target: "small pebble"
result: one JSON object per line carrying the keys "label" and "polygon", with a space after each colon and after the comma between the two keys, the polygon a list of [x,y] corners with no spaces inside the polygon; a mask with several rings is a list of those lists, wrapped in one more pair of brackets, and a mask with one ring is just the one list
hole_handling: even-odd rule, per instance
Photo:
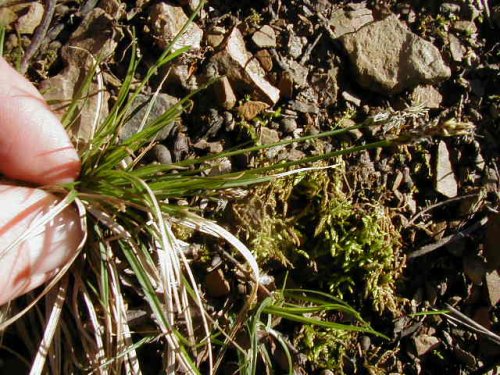
{"label": "small pebble", "polygon": [[153,153],[155,158],[159,163],[168,165],[172,163],[172,158],[171,154],[169,150],[165,145],[161,144],[158,144],[153,147]]}
{"label": "small pebble", "polygon": [[292,134],[297,128],[297,123],[295,119],[286,117],[280,121],[280,127],[283,132],[287,134]]}

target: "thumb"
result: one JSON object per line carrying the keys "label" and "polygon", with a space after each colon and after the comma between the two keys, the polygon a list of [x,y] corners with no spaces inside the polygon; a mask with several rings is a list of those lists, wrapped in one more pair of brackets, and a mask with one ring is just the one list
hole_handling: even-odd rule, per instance
{"label": "thumb", "polygon": [[57,270],[67,262],[77,249],[83,236],[77,212],[71,207],[67,208],[49,222],[37,230],[25,240],[14,246],[10,246],[29,229],[35,227],[38,220],[59,202],[58,198],[42,190],[8,185],[0,185],[0,249],[0,305],[39,286],[52,277]]}

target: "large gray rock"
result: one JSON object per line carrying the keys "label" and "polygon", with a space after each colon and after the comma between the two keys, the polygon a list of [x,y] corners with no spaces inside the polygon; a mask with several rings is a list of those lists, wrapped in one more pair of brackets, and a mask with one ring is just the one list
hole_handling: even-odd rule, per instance
{"label": "large gray rock", "polygon": [[[131,116],[122,128],[120,129],[119,136],[122,141],[129,138],[145,128],[149,124],[158,117],[164,113],[177,103],[178,99],[167,94],[161,93],[156,96],[156,98],[151,95],[138,95],[135,101]],[[156,138],[157,140],[161,141],[166,139],[172,130],[173,123],[172,123],[165,126],[158,134]],[[148,111],[151,100],[154,100],[150,111]]]}
{"label": "large gray rock", "polygon": [[396,16],[390,16],[383,20],[371,23],[352,33],[344,35],[340,39],[346,49],[360,85],[371,90],[386,94],[394,94],[421,84],[429,83],[434,84],[450,77],[451,72],[444,62],[438,49],[429,42],[414,34],[401,23]]}
{"label": "large gray rock", "polygon": [[240,31],[235,27],[227,37],[221,50],[213,56],[211,60],[220,75],[226,75],[231,83],[232,87],[238,91],[252,91],[254,99],[261,100],[271,105],[276,104],[280,97],[280,93],[278,89],[269,83],[265,77],[266,73],[256,58],[250,54],[246,48],[245,42]]}

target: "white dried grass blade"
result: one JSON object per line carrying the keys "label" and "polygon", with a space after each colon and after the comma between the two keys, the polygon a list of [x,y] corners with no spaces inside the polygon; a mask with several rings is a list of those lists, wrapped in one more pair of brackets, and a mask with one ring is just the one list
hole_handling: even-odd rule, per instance
{"label": "white dried grass blade", "polygon": [[[102,335],[102,328],[99,322],[93,303],[88,294],[87,290],[83,289],[82,294],[84,301],[86,305],[90,320],[93,326],[93,332],[97,349],[96,358],[97,366],[102,365],[105,359],[104,341]],[[97,370],[99,373],[103,373],[99,367]]]}
{"label": "white dried grass blade", "polygon": [[59,322],[64,303],[66,298],[68,282],[68,278],[66,275],[62,280],[58,290],[53,308],[46,326],[42,340],[40,344],[34,361],[29,374],[34,375],[42,374],[43,370],[50,347]]}
{"label": "white dried grass blade", "polygon": [[255,284],[257,284],[260,277],[260,271],[256,259],[248,248],[237,238],[228,231],[213,222],[192,214],[190,214],[180,219],[173,219],[188,227],[227,241],[243,256],[249,265],[253,274]]}
{"label": "white dried grass blade", "polygon": [[[245,258],[251,269],[253,275],[254,281],[250,295],[241,311],[235,326],[230,334],[226,335],[226,342],[234,342],[234,335],[236,334],[236,330],[243,322],[244,313],[248,310],[253,302],[256,298],[260,279],[260,271],[256,259],[247,247],[242,242],[229,232],[220,226],[210,221],[195,215],[190,214],[180,219],[175,219],[181,224],[202,232],[227,241]],[[219,358],[214,365],[214,371],[216,372],[221,362],[221,358]]]}
{"label": "white dried grass blade", "polygon": [[333,164],[335,165],[322,166],[310,167],[306,167],[293,170],[280,173],[271,176],[276,178],[280,178],[301,173],[311,171],[316,171],[330,169],[338,167],[338,164]]}
{"label": "white dried grass blade", "polygon": [[197,284],[188,262],[182,250],[179,253],[187,274],[196,298],[195,300],[201,315],[203,328],[205,332],[207,344],[206,345],[209,361],[209,374],[212,375],[213,373],[213,355],[211,345],[211,337],[207,319],[208,314],[204,308],[203,305],[200,292],[197,286]]}
{"label": "white dried grass blade", "polygon": [[80,292],[82,288],[82,280],[78,277],[74,284],[72,292],[72,310],[75,321],[77,326],[77,330],[80,334],[80,342],[84,350],[83,351],[85,354],[90,365],[92,365],[94,361],[95,345],[93,338],[84,325],[83,321],[82,323],[81,313],[83,309],[80,308],[79,299]]}
{"label": "white dried grass blade", "polygon": [[[164,271],[163,280],[168,285],[164,285],[164,291],[171,291],[165,296],[167,304],[169,324],[175,326],[175,316],[173,308],[173,301],[175,301],[179,312],[189,308],[189,305],[181,306],[181,298],[179,298],[179,286],[182,285],[182,273],[179,260],[177,254],[173,233],[168,233],[170,228],[165,221],[159,204],[154,193],[144,181],[138,179],[138,181],[143,187],[149,195],[153,208],[153,212],[157,221],[153,220],[152,224],[156,229],[155,233],[159,234],[157,241],[159,241],[162,249],[159,253],[165,252],[166,257],[169,261],[165,262],[166,267]],[[186,371],[191,371],[191,367],[185,358],[183,353],[171,347],[167,347],[167,368],[174,368],[175,362],[175,358],[178,358],[181,364]],[[176,342],[176,347],[179,347],[178,338],[172,333],[170,333],[172,341]],[[191,319],[190,314],[185,318]],[[182,300],[187,301],[187,296]],[[174,297],[172,302],[172,296]]]}
{"label": "white dried grass blade", "polygon": [[127,317],[126,315],[127,309],[124,302],[122,294],[118,287],[119,283],[116,269],[110,270],[112,291],[115,299],[115,306],[114,311],[117,327],[117,333],[118,347],[119,349],[126,348],[131,348],[126,355],[125,365],[127,374],[141,374],[140,365],[138,359],[136,350],[134,349],[130,329],[127,322]]}

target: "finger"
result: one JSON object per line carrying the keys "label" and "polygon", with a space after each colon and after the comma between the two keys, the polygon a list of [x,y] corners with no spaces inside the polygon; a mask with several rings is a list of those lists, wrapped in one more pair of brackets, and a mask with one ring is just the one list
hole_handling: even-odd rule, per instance
{"label": "finger", "polygon": [[0,171],[10,178],[28,181],[41,184],[48,184],[68,182],[72,181],[78,176],[80,169],[80,163],[79,158],[67,134],[57,118],[48,108],[42,97],[30,82],[20,75],[0,56]]}
{"label": "finger", "polygon": [[50,210],[59,201],[56,197],[42,190],[8,185],[0,185],[0,249],[0,305],[41,285],[53,276],[55,272],[67,262],[76,251],[83,235],[81,230],[78,214],[73,208],[69,207],[18,245],[7,251],[10,245],[19,238],[30,228],[36,226],[37,220]]}

